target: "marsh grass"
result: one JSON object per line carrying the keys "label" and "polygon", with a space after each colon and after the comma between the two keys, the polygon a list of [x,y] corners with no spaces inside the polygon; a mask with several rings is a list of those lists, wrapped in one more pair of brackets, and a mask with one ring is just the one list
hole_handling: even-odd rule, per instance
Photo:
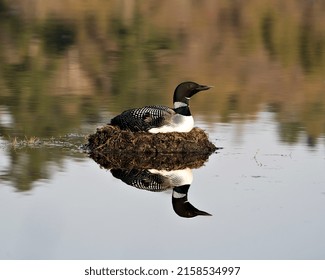
{"label": "marsh grass", "polygon": [[[5,139],[6,144],[4,146],[11,149],[21,149],[28,148],[26,149],[45,148],[59,148],[73,151],[74,152],[78,152],[84,153],[85,151],[81,148],[84,143],[85,136],[81,136],[77,140],[68,136],[64,136],[47,138],[39,138],[35,136],[29,136],[31,137],[24,136],[23,138],[8,136]],[[0,147],[1,149],[1,144]]]}
{"label": "marsh grass", "polygon": [[12,138],[9,136],[8,142],[11,147],[14,148],[26,147],[30,147],[38,145],[42,144],[41,143],[40,139],[34,136],[29,137],[25,136],[24,139],[19,139],[18,137],[14,137]]}

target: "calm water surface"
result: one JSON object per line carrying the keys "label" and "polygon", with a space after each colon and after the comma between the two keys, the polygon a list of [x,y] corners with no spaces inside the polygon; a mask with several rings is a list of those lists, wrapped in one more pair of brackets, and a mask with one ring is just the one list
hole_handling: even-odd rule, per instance
{"label": "calm water surface", "polygon": [[[153,4],[140,4],[136,1],[98,1],[88,4],[60,1],[33,1],[27,6],[24,1],[0,1],[0,259],[325,259],[325,253],[325,38],[325,6],[319,1],[287,1],[285,5],[280,1],[251,1],[245,6],[236,1],[205,1],[199,8],[193,1],[158,1]],[[185,79],[216,86],[192,98],[191,107],[197,126],[204,129],[213,143],[222,149],[211,155],[202,167],[192,170],[193,182],[188,192],[188,199],[195,207],[212,215],[182,218],[173,211],[172,191],[154,192],[137,189],[122,182],[87,156],[80,147],[87,141],[86,137],[120,111],[132,107],[153,104],[171,105],[172,93],[176,85]]]}

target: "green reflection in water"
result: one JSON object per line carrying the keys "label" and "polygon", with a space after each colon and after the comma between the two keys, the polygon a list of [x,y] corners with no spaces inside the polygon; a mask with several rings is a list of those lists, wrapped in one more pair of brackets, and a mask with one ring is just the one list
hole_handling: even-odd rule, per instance
{"label": "green reflection in water", "polygon": [[[77,129],[85,122],[99,122],[101,111],[116,111],[147,104],[171,104],[171,94],[178,82],[189,79],[204,83],[215,84],[215,93],[196,98],[194,106],[206,121],[231,122],[235,119],[248,120],[258,113],[262,105],[268,105],[274,113],[279,129],[279,136],[282,141],[293,144],[298,142],[301,134],[306,134],[309,146],[314,146],[325,133],[325,92],[324,85],[325,63],[325,22],[324,17],[325,5],[319,1],[265,1],[251,0],[244,5],[239,1],[205,1],[200,6],[191,1],[169,1],[150,3],[142,3],[138,1],[129,1],[127,7],[119,1],[100,0],[89,6],[84,6],[78,1],[71,1],[73,9],[63,1],[32,2],[30,6],[19,0],[8,1],[0,0],[0,105],[10,114],[12,121],[10,125],[0,124],[0,137],[7,139],[37,137],[41,138],[62,136]],[[17,188],[28,189],[33,181],[49,175],[45,171],[52,151],[27,149],[24,153],[30,156],[18,156],[21,151],[9,152],[14,172],[9,170],[6,177],[26,178],[30,174],[40,174],[25,183],[21,180],[15,183]],[[30,158],[30,169],[16,166],[23,166],[23,159]],[[58,151],[58,158],[52,158],[58,162],[66,156]]]}
{"label": "green reflection in water", "polygon": [[69,47],[75,43],[76,32],[75,28],[72,23],[66,23],[59,21],[49,19],[42,27],[42,32],[40,37],[43,39],[46,53],[49,54],[53,53],[54,54],[60,54],[65,52]]}
{"label": "green reflection in water", "polygon": [[262,20],[262,27],[261,25],[262,33],[262,37],[265,49],[269,52],[270,56],[272,57],[276,55],[276,50],[274,44],[273,31],[274,33],[274,20],[271,14],[266,14]]}

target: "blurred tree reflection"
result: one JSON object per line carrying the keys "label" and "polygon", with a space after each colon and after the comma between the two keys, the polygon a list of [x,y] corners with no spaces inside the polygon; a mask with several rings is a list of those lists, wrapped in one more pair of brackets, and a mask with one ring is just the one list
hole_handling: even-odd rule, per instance
{"label": "blurred tree reflection", "polygon": [[76,31],[73,23],[66,23],[56,20],[48,19],[42,27],[42,32],[40,37],[44,40],[45,52],[48,54],[52,53],[55,54],[61,54],[65,52],[69,47],[75,43]]}
{"label": "blurred tree reflection", "polygon": [[[324,86],[325,64],[325,1],[268,0],[264,1],[252,0],[244,2],[236,0],[209,1],[157,1],[143,2],[134,0],[126,1],[112,0],[76,1],[0,0],[0,105],[9,112],[12,122],[10,126],[0,123],[0,137],[55,137],[71,132],[86,121],[99,120],[101,111],[112,112],[131,107],[157,103],[170,104],[170,93],[180,81],[190,79],[215,85],[216,94],[198,97],[194,105],[204,118],[211,121],[231,122],[236,119],[252,119],[265,104],[274,114],[279,126],[279,136],[282,141],[293,144],[299,141],[301,134],[306,134],[307,144],[313,146],[325,133],[325,91]],[[7,178],[14,176],[21,179],[17,185],[26,190],[35,179],[48,176],[46,158],[59,162],[60,158],[51,157],[51,153],[37,156],[38,151],[30,150],[23,153],[31,153],[29,167],[13,167],[23,166],[21,162],[27,156],[20,156],[14,153],[9,154],[13,166],[7,173]],[[28,173],[40,175],[31,178],[29,182],[22,180]],[[22,172],[20,177],[14,172]]]}

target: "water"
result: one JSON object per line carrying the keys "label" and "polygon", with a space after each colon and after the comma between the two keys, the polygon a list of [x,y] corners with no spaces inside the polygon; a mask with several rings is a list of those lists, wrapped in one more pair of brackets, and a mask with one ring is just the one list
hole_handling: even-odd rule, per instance
{"label": "water", "polygon": [[[324,259],[325,253],[325,177],[324,173],[325,83],[324,5],[319,2],[271,1],[274,5],[252,1],[244,5],[235,1],[205,1],[199,6],[189,1],[169,1],[165,3],[141,4],[135,1],[99,1],[89,4],[55,1],[32,2],[27,7],[23,1],[0,1],[0,248],[0,259]],[[172,191],[154,192],[138,189],[124,183],[96,163],[80,148],[87,136],[119,112],[127,108],[152,104],[171,105],[171,95],[176,85],[186,79],[216,86],[191,98],[191,108],[197,126],[204,129],[213,143],[222,149],[211,155],[203,167],[192,169],[193,179],[187,198],[195,207],[212,215],[183,218],[176,214],[172,205]]]}

